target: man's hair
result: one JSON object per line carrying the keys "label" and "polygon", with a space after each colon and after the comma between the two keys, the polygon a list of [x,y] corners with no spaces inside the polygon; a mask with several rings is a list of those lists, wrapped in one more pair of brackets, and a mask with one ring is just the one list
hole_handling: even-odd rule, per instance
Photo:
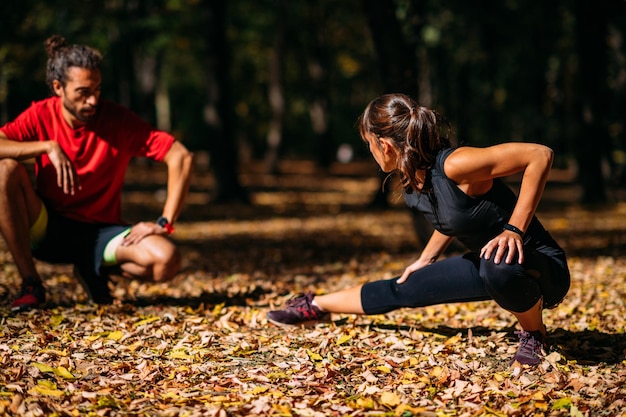
{"label": "man's hair", "polygon": [[58,80],[65,87],[68,80],[67,76],[67,72],[70,67],[77,67],[92,70],[101,70],[102,59],[102,55],[97,49],[82,45],[69,44],[64,37],[57,35],[53,35],[44,42],[48,58],[46,72],[46,82],[51,90],[53,90],[53,81]]}

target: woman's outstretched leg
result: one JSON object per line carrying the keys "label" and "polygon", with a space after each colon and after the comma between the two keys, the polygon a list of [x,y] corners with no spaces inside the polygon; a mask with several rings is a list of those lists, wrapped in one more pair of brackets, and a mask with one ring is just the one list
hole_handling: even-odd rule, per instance
{"label": "woman's outstretched leg", "polygon": [[284,309],[268,312],[268,318],[274,323],[294,325],[329,318],[329,313],[362,314],[380,314],[406,307],[420,307],[444,303],[486,300],[491,298],[486,289],[478,273],[479,260],[476,255],[469,254],[445,259],[413,272],[404,284],[397,284],[398,277],[392,279],[380,280],[331,293],[318,296],[309,293],[289,301]]}

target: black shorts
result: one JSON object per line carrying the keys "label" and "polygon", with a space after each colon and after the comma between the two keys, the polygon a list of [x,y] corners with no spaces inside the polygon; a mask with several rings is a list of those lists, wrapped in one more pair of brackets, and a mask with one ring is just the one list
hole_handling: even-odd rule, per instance
{"label": "black shorts", "polygon": [[94,274],[99,277],[102,273],[102,266],[105,247],[114,237],[128,229],[128,225],[93,223],[87,223],[63,217],[48,209],[48,219],[45,236],[32,251],[35,258],[42,261],[54,264],[73,264],[80,270],[81,274],[86,275]]}

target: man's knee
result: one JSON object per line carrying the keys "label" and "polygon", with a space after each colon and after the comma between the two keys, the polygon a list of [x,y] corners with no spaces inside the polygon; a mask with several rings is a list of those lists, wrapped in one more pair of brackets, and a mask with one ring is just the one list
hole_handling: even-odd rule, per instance
{"label": "man's knee", "polygon": [[163,255],[157,262],[157,263],[153,269],[154,274],[153,279],[156,282],[165,282],[173,279],[181,269],[182,257],[179,250],[175,247],[168,253]]}
{"label": "man's knee", "polygon": [[16,177],[20,172],[20,170],[24,169],[20,163],[14,159],[0,159],[0,189],[6,189],[7,185],[14,181]]}

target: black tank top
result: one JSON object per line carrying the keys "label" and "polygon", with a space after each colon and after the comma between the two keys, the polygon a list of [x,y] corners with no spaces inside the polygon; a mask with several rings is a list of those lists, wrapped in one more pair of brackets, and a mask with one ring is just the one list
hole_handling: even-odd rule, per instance
{"label": "black tank top", "polygon": [[[466,194],[451,180],[447,177],[444,171],[444,161],[456,149],[448,148],[440,151],[436,158],[434,166],[427,174],[427,180],[431,181],[432,187],[429,191],[404,193],[404,200],[409,207],[423,213],[436,230],[447,236],[454,236],[471,251],[478,252],[490,240],[501,233],[504,225],[508,222],[517,200],[516,194],[500,179],[494,179],[491,189],[484,195],[473,197]],[[547,247],[561,251],[559,247],[534,215],[524,237],[524,245],[536,248]]]}

